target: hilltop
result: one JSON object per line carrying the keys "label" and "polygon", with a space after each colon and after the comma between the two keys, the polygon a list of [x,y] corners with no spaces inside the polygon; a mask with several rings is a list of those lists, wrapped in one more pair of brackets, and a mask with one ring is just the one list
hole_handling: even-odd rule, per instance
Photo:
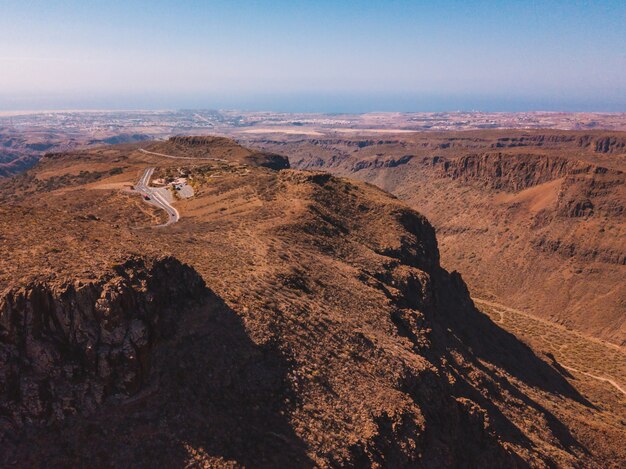
{"label": "hilltop", "polygon": [[626,235],[626,133],[602,131],[518,130],[389,134],[370,133],[330,138],[306,138],[294,136],[247,137],[248,145],[288,154],[292,165],[297,168],[327,171],[373,183],[390,192],[427,216],[436,228],[444,266],[461,272],[474,296],[504,304],[590,335],[622,345],[626,342],[625,303]]}
{"label": "hilltop", "polygon": [[[33,466],[183,466],[188,465],[277,467],[392,466],[437,466],[524,467],[618,465],[624,460],[623,399],[607,391],[585,390],[554,360],[530,348],[476,309],[461,275],[442,268],[435,230],[427,219],[397,198],[372,185],[323,173],[290,169],[287,159],[276,153],[245,149],[229,139],[203,137],[120,145],[48,155],[36,166],[0,188],[0,240],[7,249],[0,268],[0,463]],[[156,175],[181,174],[194,187],[193,196],[173,201],[182,218],[176,223],[158,228],[166,213],[149,204],[132,188],[148,166],[156,168]]]}

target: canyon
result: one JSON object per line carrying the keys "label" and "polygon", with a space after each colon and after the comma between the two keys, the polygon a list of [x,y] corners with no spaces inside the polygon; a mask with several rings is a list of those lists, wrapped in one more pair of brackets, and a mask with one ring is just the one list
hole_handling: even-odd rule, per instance
{"label": "canyon", "polygon": [[[377,186],[320,172],[291,169],[305,164],[295,152],[247,149],[223,137],[176,138],[164,141],[127,144],[48,154],[33,168],[8,180],[0,189],[0,239],[3,249],[0,269],[0,465],[125,467],[139,462],[146,466],[286,467],[387,466],[575,467],[580,465],[617,467],[624,458],[624,397],[608,384],[569,373],[553,353],[518,339],[477,307],[461,273],[443,268],[435,227],[422,215]],[[185,174],[195,196],[173,202],[182,217],[176,223],[159,228],[168,215],[145,201],[132,187],[149,166],[156,174]],[[403,168],[417,160],[443,182],[457,181],[454,166],[403,155],[372,164],[381,168]],[[623,371],[623,353],[617,352],[611,363]],[[602,213],[614,213],[609,203]]]}
{"label": "canyon", "polygon": [[626,166],[626,136],[623,132],[534,130],[440,132],[386,135],[366,134],[344,138],[308,138],[278,134],[255,138],[241,136],[241,140],[249,145],[290,155],[291,164],[296,168],[321,170],[370,182],[392,193],[427,216],[436,228],[445,267],[460,271],[475,296],[505,304],[586,334],[622,345],[626,342],[625,310],[626,246],[626,188],[624,170]]}

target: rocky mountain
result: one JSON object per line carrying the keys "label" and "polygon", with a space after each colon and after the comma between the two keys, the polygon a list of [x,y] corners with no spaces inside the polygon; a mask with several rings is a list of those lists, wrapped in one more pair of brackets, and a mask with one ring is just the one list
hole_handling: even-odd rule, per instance
{"label": "rocky mountain", "polygon": [[231,139],[225,137],[213,136],[196,136],[192,137],[182,136],[169,137],[166,141],[151,145],[151,151],[174,155],[186,155],[185,158],[193,157],[200,158],[211,158],[226,159],[229,161],[247,165],[265,167],[278,170],[289,168],[289,163],[287,158],[281,155],[264,152],[259,152],[245,148],[237,144]]}
{"label": "rocky mountain", "polygon": [[[289,169],[284,156],[245,149],[226,139],[175,139],[163,142],[115,146],[53,155],[0,189],[0,238],[3,248],[0,283],[0,465],[62,467],[73,466],[344,467],[533,467],[619,466],[624,459],[623,402],[604,389],[584,388],[553,358],[532,349],[477,310],[460,274],[442,268],[435,230],[426,218],[393,196],[369,184],[320,173]],[[182,217],[176,224],[155,228],[166,216],[131,189],[147,167],[182,174],[194,185],[194,196],[174,202]]]}
{"label": "rocky mountain", "polygon": [[626,210],[626,154],[624,133],[561,131],[472,131],[407,134],[326,139],[304,139],[300,137],[246,138],[247,144],[289,154],[291,163],[298,168],[324,170],[373,183],[391,192],[426,215],[436,228],[441,247],[443,264],[462,273],[475,296],[499,302],[591,335],[622,344],[626,341],[625,305],[626,251],[625,231]]}
{"label": "rocky mountain", "polygon": [[43,129],[39,128],[26,131],[19,131],[9,127],[0,127],[0,178],[7,178],[23,172],[32,167],[47,153],[71,150],[79,147],[83,147],[144,141],[150,137],[137,133],[131,134],[123,132],[96,133],[84,131],[53,129]]}
{"label": "rocky mountain", "polygon": [[17,174],[26,170],[35,165],[38,160],[37,155],[25,155],[15,154],[11,152],[4,152],[0,151],[0,178],[4,177],[8,177],[14,174]]}

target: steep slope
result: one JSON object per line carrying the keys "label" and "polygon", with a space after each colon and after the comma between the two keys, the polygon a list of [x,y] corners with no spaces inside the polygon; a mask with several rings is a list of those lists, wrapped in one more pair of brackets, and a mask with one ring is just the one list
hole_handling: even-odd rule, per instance
{"label": "steep slope", "polygon": [[152,144],[145,148],[149,151],[172,156],[180,155],[184,158],[215,159],[223,159],[241,164],[279,169],[285,169],[289,167],[288,159],[281,155],[255,151],[242,147],[230,138],[211,136],[197,136],[191,137],[178,136],[170,138],[166,141]]}
{"label": "steep slope", "polygon": [[28,169],[35,165],[38,160],[37,156],[33,155],[28,155],[24,156],[10,152],[4,152],[0,149],[0,178],[12,176]]}
{"label": "steep slope", "polygon": [[543,131],[491,131],[487,132],[417,133],[377,138],[371,135],[351,138],[248,140],[251,145],[289,154],[293,165],[300,168],[322,169],[368,181],[390,191],[428,216],[437,229],[444,266],[461,271],[475,295],[521,309],[589,334],[621,344],[626,342],[624,271],[626,259],[625,212],[626,191],[624,133]]}
{"label": "steep slope", "polygon": [[79,131],[71,126],[47,129],[38,125],[23,132],[11,127],[0,127],[0,178],[7,178],[23,172],[32,167],[46,154],[52,152],[66,151],[74,148],[119,143],[139,142],[150,138],[142,133],[131,133],[111,131],[102,132],[86,131]]}
{"label": "steep slope", "polygon": [[[177,160],[138,151],[138,146],[126,145],[51,157],[1,190],[0,235],[5,250],[0,267],[0,361],[0,462],[4,465],[188,466],[197,465],[273,467],[300,466],[439,466],[462,465],[492,467],[618,465],[626,456],[620,443],[625,435],[618,399],[601,411],[562,375],[557,364],[546,361],[475,309],[461,275],[443,270],[433,227],[425,218],[374,186],[320,174],[248,165],[244,173],[236,156],[228,163],[198,158],[218,151],[207,141],[202,152],[186,154],[195,160]],[[176,202],[182,220],[165,228],[152,229],[162,215],[127,188],[147,167],[184,168],[190,179],[198,181],[194,198]]]}

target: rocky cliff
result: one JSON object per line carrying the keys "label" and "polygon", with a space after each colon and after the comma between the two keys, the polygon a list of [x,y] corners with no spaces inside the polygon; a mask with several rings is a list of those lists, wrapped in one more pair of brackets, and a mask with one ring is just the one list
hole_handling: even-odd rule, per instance
{"label": "rocky cliff", "polygon": [[194,271],[170,257],[153,261],[134,259],[115,267],[111,275],[96,282],[63,284],[54,286],[43,283],[32,284],[6,292],[0,302],[0,393],[2,416],[5,424],[20,426],[28,422],[41,424],[61,420],[70,415],[89,415],[110,398],[120,400],[128,398],[147,386],[150,374],[151,354],[156,344],[173,334],[185,307],[192,301],[201,301],[205,294],[203,281]]}
{"label": "rocky cliff", "polygon": [[593,149],[593,151],[600,153],[609,153],[613,154],[624,153],[626,152],[626,138],[615,136],[602,136],[598,137],[586,135],[579,138],[577,142],[580,147]]}
{"label": "rocky cliff", "polygon": [[[0,285],[5,289],[0,310],[0,426],[0,465],[71,467],[89,465],[99,467],[240,467],[506,467],[591,465],[623,459],[622,434],[612,407],[600,413],[559,367],[505,331],[476,309],[461,275],[443,268],[434,227],[422,216],[391,195],[371,185],[320,173],[250,167],[210,160],[199,162],[146,155],[134,145],[93,150],[47,159],[29,173],[32,178],[59,177],[63,184],[47,189],[35,187],[0,207],[0,239],[8,248],[0,269]],[[154,209],[126,188],[151,164],[192,175],[201,170],[221,176],[198,181],[193,198],[175,202],[182,218],[175,224],[157,229]],[[66,176],[121,163],[121,170],[96,180],[74,181]],[[406,170],[413,162],[387,169]]]}
{"label": "rocky cliff", "polygon": [[509,155],[501,153],[483,153],[479,154],[470,154],[454,159],[435,157],[428,161],[444,175],[456,179],[460,179],[465,182],[475,182],[494,189],[516,192],[544,183],[567,176],[602,174],[610,173],[614,176],[623,177],[623,172],[612,170],[578,160],[574,160],[561,157],[549,157],[533,154],[521,154]]}
{"label": "rocky cliff", "polygon": [[444,176],[470,183],[478,184],[492,189],[517,192],[562,178],[559,192],[557,214],[568,217],[599,216],[622,217],[624,210],[624,198],[615,196],[623,190],[626,180],[626,176],[622,171],[611,169],[577,160],[528,154],[507,155],[500,153],[468,154],[460,158],[451,160],[439,157],[424,160]]}
{"label": "rocky cliff", "polygon": [[259,147],[289,153],[293,167],[325,170],[340,175],[359,178],[390,191],[427,215],[437,228],[444,265],[460,270],[475,293],[584,331],[624,344],[623,287],[620,283],[624,260],[624,203],[626,196],[624,132],[508,131],[500,130],[479,132],[424,132],[387,139],[359,136],[342,139],[307,139],[287,137],[254,143]]}

